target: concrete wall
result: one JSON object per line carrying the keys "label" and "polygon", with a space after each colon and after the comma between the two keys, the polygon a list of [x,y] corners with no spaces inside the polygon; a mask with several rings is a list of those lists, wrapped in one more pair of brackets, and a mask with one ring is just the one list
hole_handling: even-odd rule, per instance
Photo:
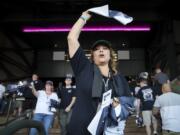
{"label": "concrete wall", "polygon": [[[63,61],[53,61],[53,55],[52,57],[53,52],[51,51],[43,51],[39,53],[38,60],[38,67],[37,71],[41,77],[63,77],[67,74],[65,73],[73,73],[72,70],[70,63],[71,62]],[[119,60],[118,63],[118,70],[124,74],[125,75],[136,75],[141,72],[144,71],[145,71],[144,50],[142,49],[131,49],[130,52],[130,60]]]}

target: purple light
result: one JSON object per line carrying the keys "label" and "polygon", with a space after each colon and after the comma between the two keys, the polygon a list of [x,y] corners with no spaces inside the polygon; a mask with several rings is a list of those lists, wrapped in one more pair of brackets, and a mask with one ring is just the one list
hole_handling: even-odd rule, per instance
{"label": "purple light", "polygon": [[[151,30],[150,26],[104,26],[100,27],[96,26],[97,27],[85,27],[81,30],[84,31],[90,32],[105,31],[149,31]],[[22,31],[27,33],[36,32],[66,32],[70,31],[71,27],[26,27],[28,28],[24,28]]]}

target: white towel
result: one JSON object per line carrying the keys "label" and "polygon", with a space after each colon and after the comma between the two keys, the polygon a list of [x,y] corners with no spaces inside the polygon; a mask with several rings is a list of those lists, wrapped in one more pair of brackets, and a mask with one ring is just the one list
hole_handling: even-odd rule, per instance
{"label": "white towel", "polygon": [[87,11],[89,11],[94,13],[100,15],[110,18],[114,18],[116,20],[120,22],[124,25],[125,25],[133,21],[133,17],[131,17],[127,15],[120,11],[113,10],[109,10],[109,5],[104,5],[104,6],[92,8]]}

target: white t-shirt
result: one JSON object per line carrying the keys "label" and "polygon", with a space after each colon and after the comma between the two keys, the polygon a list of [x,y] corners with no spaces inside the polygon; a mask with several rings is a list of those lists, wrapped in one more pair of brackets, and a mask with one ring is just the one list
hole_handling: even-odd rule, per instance
{"label": "white t-shirt", "polygon": [[104,134],[107,135],[124,135],[124,131],[126,123],[126,122],[127,121],[123,120],[118,122],[118,126],[112,127],[107,127],[105,130]]}
{"label": "white t-shirt", "polygon": [[[124,120],[120,121],[119,119],[118,124],[118,126],[108,127],[106,128],[104,134],[107,135],[124,135],[125,123],[127,122]],[[121,105],[119,105],[115,107],[115,112],[117,118],[121,113]]]}
{"label": "white t-shirt", "polygon": [[156,107],[160,108],[160,112],[162,119],[162,129],[167,130],[173,131],[176,132],[180,132],[180,116],[179,118],[180,112],[180,95],[172,92],[168,92],[168,93],[163,94],[157,98],[154,104],[154,107]]}
{"label": "white t-shirt", "polygon": [[39,90],[41,91],[36,91],[38,92],[37,97],[37,102],[35,110],[35,113],[40,113],[52,115],[55,114],[49,110],[50,103],[50,99],[54,99],[54,100],[58,101],[58,97],[56,93],[54,91],[51,95],[47,95],[45,91],[43,90]]}
{"label": "white t-shirt", "polygon": [[138,87],[137,85],[135,88],[135,95],[137,95],[140,89],[139,85]]}
{"label": "white t-shirt", "polygon": [[0,100],[3,96],[4,91],[5,93],[5,85],[4,87],[1,83],[0,85]]}

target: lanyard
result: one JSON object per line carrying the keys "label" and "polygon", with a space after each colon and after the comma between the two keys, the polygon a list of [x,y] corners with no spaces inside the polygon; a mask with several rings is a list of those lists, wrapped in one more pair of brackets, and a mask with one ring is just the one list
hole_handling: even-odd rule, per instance
{"label": "lanyard", "polygon": [[106,81],[105,81],[104,77],[102,80],[104,84],[105,90],[106,91],[108,91],[108,86],[109,82],[110,78],[109,80],[110,76],[110,73],[108,73],[108,77]]}

